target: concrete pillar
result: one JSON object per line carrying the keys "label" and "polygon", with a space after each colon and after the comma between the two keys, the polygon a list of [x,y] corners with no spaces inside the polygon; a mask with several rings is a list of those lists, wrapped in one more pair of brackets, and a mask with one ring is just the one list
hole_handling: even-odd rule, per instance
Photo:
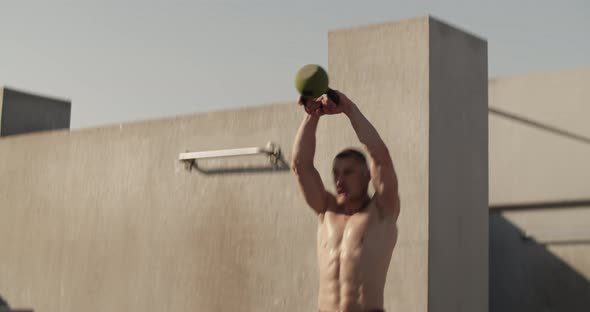
{"label": "concrete pillar", "polygon": [[70,127],[71,102],[67,100],[56,99],[32,94],[8,88],[0,88],[0,136],[4,136],[34,132],[49,130],[62,129]]}
{"label": "concrete pillar", "polygon": [[[386,311],[488,311],[488,210],[487,53],[487,42],[427,16],[405,21],[340,30],[329,33],[329,69],[332,87],[343,91],[365,111],[386,142],[392,154],[398,174],[402,207],[399,223],[400,234],[389,272],[386,290]],[[326,127],[344,127],[336,121]]]}

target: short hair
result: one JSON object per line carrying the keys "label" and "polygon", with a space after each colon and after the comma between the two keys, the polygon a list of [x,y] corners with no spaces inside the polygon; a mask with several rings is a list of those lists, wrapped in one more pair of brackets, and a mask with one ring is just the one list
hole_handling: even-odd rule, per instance
{"label": "short hair", "polygon": [[351,148],[347,148],[340,152],[335,156],[334,160],[339,159],[349,158],[353,158],[357,160],[366,165],[367,165],[367,161],[365,156],[362,152],[357,149]]}

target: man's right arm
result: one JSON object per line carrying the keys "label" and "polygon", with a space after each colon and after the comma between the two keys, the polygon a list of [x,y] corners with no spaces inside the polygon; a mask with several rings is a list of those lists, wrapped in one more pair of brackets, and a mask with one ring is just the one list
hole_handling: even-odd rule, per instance
{"label": "man's right arm", "polygon": [[296,176],[298,182],[302,191],[307,204],[319,214],[325,212],[327,208],[329,194],[326,191],[320,176],[313,163],[314,159],[316,143],[316,132],[319,119],[319,115],[305,114],[305,118],[302,122],[295,138],[291,167]]}

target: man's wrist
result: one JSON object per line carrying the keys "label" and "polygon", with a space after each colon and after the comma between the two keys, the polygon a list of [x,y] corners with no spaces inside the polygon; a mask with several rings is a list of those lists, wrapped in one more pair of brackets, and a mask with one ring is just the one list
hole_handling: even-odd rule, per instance
{"label": "man's wrist", "polygon": [[320,116],[319,116],[315,114],[310,114],[306,112],[304,117],[305,121],[310,122],[315,122],[319,121]]}
{"label": "man's wrist", "polygon": [[350,116],[358,109],[355,104],[351,102],[348,106],[343,109],[343,113],[348,117],[352,117]]}

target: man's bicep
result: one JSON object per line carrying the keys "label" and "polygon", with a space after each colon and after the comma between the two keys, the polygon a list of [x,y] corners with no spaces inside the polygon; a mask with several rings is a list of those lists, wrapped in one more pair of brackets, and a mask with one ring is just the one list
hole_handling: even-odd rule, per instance
{"label": "man's bicep", "polygon": [[398,183],[397,176],[391,159],[388,154],[387,156],[382,156],[380,160],[378,161],[373,160],[371,166],[371,175],[378,205],[385,209],[396,212],[399,210],[399,202]]}
{"label": "man's bicep", "polygon": [[296,177],[307,204],[318,213],[322,213],[326,211],[330,194],[327,192],[319,174],[315,168],[310,168],[304,169],[295,170]]}

